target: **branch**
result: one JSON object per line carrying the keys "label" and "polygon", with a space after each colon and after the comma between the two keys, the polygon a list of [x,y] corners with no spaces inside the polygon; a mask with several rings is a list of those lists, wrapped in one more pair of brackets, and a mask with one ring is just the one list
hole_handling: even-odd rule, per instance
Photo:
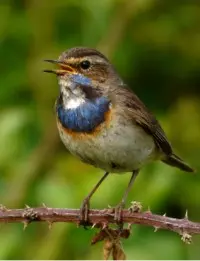
{"label": "branch", "polygon": [[[2,205],[0,208],[0,223],[7,222],[23,222],[26,226],[31,222],[47,222],[50,224],[57,222],[69,222],[77,224],[80,224],[79,215],[79,209],[69,209],[53,208],[49,208],[45,206],[36,208],[31,208],[27,206],[25,209],[8,209]],[[182,219],[171,218],[169,217],[153,214],[149,211],[144,212],[140,213],[134,212],[130,210],[124,209],[122,215],[122,222],[130,224],[138,224],[142,225],[151,226],[155,228],[155,230],[160,229],[164,229],[173,231],[178,233],[183,236],[186,235],[190,236],[192,234],[200,234],[200,223],[189,221],[187,215]],[[91,226],[104,227],[110,224],[115,223],[114,216],[114,209],[105,209],[101,210],[91,209],[89,213],[89,223],[86,225]]]}

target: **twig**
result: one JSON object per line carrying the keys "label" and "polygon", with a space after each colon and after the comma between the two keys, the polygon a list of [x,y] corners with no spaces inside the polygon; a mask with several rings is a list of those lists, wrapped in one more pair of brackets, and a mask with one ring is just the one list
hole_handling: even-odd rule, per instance
{"label": "twig", "polygon": [[[27,206],[23,209],[8,209],[2,205],[0,208],[0,223],[17,222],[23,222],[26,226],[31,222],[39,221],[40,222],[48,222],[50,225],[55,222],[69,222],[79,224],[79,209],[69,209],[53,208],[49,208],[45,206],[36,208],[31,208]],[[182,240],[189,240],[190,234],[200,234],[200,223],[189,221],[187,215],[182,219],[171,218],[164,215],[163,216],[159,215],[153,214],[149,211],[138,213],[131,212],[130,210],[123,210],[122,219],[123,223],[145,225],[154,227],[156,232],[159,229],[164,229],[174,231],[182,235]],[[89,221],[88,225],[91,226],[103,227],[103,226],[115,223],[114,218],[114,213],[113,209],[105,209],[101,210],[91,209],[89,215]]]}

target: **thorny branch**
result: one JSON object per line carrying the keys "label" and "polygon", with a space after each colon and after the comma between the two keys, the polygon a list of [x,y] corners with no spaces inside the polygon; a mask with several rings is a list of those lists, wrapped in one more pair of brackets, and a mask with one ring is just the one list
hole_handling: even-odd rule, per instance
{"label": "thorny branch", "polygon": [[[57,222],[70,222],[79,225],[79,209],[73,209],[49,208],[45,206],[35,208],[31,208],[27,206],[23,209],[9,209],[3,206],[0,206],[0,223],[7,223],[22,222],[27,225],[32,222],[47,222],[50,224]],[[164,229],[173,231],[178,233],[184,237],[187,235],[200,234],[200,223],[194,222],[188,220],[187,213],[183,219],[178,219],[154,214],[150,211],[142,212],[138,212],[132,209],[124,209],[122,215],[122,223],[146,225],[154,227],[156,232],[159,229]],[[114,218],[114,210],[110,208],[111,209],[96,210],[98,209],[91,209],[89,213],[89,221],[88,226],[99,227],[106,227],[110,224],[115,223]]]}
{"label": "thorny branch", "polygon": [[[94,236],[91,243],[95,244],[100,241],[104,241],[103,249],[104,259],[108,260],[111,254],[114,260],[125,260],[126,256],[123,250],[121,242],[121,238],[128,238],[130,234],[130,229],[132,224],[137,224],[155,227],[154,228],[155,233],[159,229],[164,229],[174,231],[181,235],[181,239],[186,243],[191,244],[192,234],[200,234],[200,223],[189,221],[187,213],[183,219],[179,219],[168,217],[165,215],[158,215],[154,214],[149,210],[145,212],[141,212],[141,204],[137,202],[132,202],[132,206],[128,209],[123,210],[122,217],[122,222],[128,224],[128,228],[124,229],[114,229],[108,226],[115,223],[114,216],[114,209],[109,208],[101,210],[95,209],[91,209],[89,212],[89,221],[86,226],[88,226],[100,228],[99,232]],[[44,205],[41,207],[32,208],[27,206],[23,209],[9,209],[2,205],[0,205],[0,223],[11,223],[22,222],[24,225],[24,229],[32,222],[47,222],[50,228],[54,222],[63,222],[74,223],[80,226],[80,210],[78,209],[50,208]]]}

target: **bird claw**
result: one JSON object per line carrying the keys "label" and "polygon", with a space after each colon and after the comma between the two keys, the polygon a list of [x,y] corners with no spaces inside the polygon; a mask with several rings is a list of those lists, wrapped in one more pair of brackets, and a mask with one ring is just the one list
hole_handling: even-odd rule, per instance
{"label": "bird claw", "polygon": [[80,221],[80,225],[83,225],[86,230],[87,228],[87,227],[89,224],[89,211],[90,207],[89,200],[87,197],[86,199],[84,199],[80,208],[80,213],[79,217]]}
{"label": "bird claw", "polygon": [[119,225],[119,229],[123,229],[122,215],[123,211],[123,210],[125,206],[124,202],[121,202],[115,207],[114,211],[115,209],[114,218],[115,222]]}

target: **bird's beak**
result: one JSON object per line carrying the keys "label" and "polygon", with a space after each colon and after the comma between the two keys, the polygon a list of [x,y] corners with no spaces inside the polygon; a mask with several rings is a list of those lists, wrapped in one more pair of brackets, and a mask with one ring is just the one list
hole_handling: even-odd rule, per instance
{"label": "bird's beak", "polygon": [[49,73],[53,73],[57,75],[63,75],[67,73],[72,73],[76,71],[70,66],[61,61],[55,60],[54,60],[47,59],[43,61],[51,63],[58,65],[58,67],[61,69],[53,70],[42,70],[45,72]]}

